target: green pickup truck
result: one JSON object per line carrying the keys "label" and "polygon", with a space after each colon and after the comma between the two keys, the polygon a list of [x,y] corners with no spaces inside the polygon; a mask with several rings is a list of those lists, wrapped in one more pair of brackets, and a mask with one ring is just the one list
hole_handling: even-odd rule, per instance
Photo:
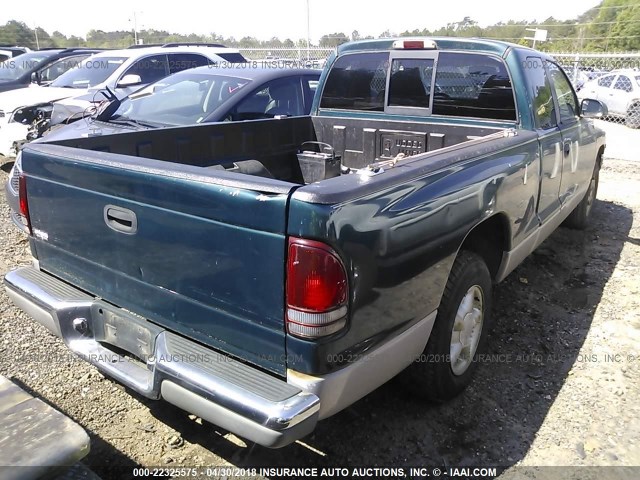
{"label": "green pickup truck", "polygon": [[249,112],[256,120],[149,130],[30,144],[21,152],[8,186],[20,196],[18,218],[29,235],[34,264],[6,274],[5,287],[14,302],[102,372],[147,397],[167,401],[263,446],[282,447],[312,432],[318,421],[337,413],[400,373],[409,387],[429,401],[444,401],[460,393],[471,381],[490,328],[492,285],[502,280],[561,223],[585,228],[596,194],[606,137],[587,117],[603,116],[605,108],[593,99],[579,103],[566,75],[551,57],[528,48],[491,40],[446,38],[374,39],[342,45],[328,60],[318,86],[310,116],[260,119],[261,112]]}

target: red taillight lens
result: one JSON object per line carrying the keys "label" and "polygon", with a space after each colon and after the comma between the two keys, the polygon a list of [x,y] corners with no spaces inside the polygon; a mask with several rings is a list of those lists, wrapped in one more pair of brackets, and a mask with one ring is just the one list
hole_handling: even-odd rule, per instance
{"label": "red taillight lens", "polygon": [[287,299],[288,305],[300,310],[311,312],[324,312],[342,305],[346,299],[346,274],[341,262],[329,248],[318,242],[296,239],[290,239],[289,246],[287,270],[288,279],[287,288]]}
{"label": "red taillight lens", "polygon": [[423,49],[424,47],[424,41],[404,41],[403,43],[404,49]]}
{"label": "red taillight lens", "polygon": [[344,327],[346,323],[348,284],[345,267],[333,249],[323,243],[290,237],[288,248],[286,299],[287,307],[287,321],[289,333],[306,337],[317,337],[334,333]]}
{"label": "red taillight lens", "polygon": [[19,199],[20,213],[25,219],[30,234],[32,233],[31,228],[29,209],[27,197],[27,191],[26,178],[23,173],[20,173],[19,180]]}

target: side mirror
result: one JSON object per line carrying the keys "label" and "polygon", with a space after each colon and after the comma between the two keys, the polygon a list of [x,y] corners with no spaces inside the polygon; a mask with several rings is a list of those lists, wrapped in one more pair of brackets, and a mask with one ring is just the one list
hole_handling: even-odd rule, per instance
{"label": "side mirror", "polygon": [[126,75],[120,80],[116,86],[116,88],[121,88],[139,85],[142,83],[142,78],[138,75],[133,74],[129,74],[127,75]]}
{"label": "side mirror", "polygon": [[591,99],[582,100],[580,108],[581,112],[581,116],[585,118],[601,118],[608,115],[608,110],[606,105],[597,100]]}
{"label": "side mirror", "polygon": [[40,82],[40,76],[39,72],[33,72],[31,75],[31,83],[39,84]]}

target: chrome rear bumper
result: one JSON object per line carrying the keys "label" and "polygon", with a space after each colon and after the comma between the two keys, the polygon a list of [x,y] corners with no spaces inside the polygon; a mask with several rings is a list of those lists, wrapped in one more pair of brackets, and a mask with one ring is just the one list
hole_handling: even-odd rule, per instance
{"label": "chrome rear bumper", "polygon": [[[31,267],[24,267],[9,272],[5,277],[5,287],[9,296],[17,306],[62,339],[71,350],[106,374],[146,397],[154,399],[161,398],[183,409],[249,440],[270,448],[279,448],[307,435],[316,427],[321,402],[317,396],[277,378],[166,330],[148,321],[93,297],[48,274]],[[117,353],[124,350],[132,356]]]}

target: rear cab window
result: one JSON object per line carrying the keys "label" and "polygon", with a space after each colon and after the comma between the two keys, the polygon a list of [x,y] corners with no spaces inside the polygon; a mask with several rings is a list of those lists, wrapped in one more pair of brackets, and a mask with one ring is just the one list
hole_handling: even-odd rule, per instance
{"label": "rear cab window", "polygon": [[441,115],[487,119],[510,120],[517,121],[514,97],[511,81],[506,66],[501,59],[489,55],[470,53],[456,53],[444,52],[439,55],[435,79],[433,110],[433,115]]}
{"label": "rear cab window", "polygon": [[391,50],[393,51],[348,53],[338,58],[327,77],[320,103],[320,109],[367,111],[406,115],[427,116],[431,115],[517,121],[514,93],[506,66],[501,58],[485,53],[470,53],[454,51],[420,50]]}
{"label": "rear cab window", "polygon": [[376,52],[370,53],[347,54],[339,58],[333,66],[326,82],[321,100],[320,108],[371,111],[384,111],[384,105],[389,58],[389,52]]}
{"label": "rear cab window", "polygon": [[433,52],[423,52],[420,58],[416,58],[416,52],[403,52],[392,52],[390,63],[389,81],[386,112],[413,115],[427,115],[431,113],[431,106],[435,64],[437,55]]}

